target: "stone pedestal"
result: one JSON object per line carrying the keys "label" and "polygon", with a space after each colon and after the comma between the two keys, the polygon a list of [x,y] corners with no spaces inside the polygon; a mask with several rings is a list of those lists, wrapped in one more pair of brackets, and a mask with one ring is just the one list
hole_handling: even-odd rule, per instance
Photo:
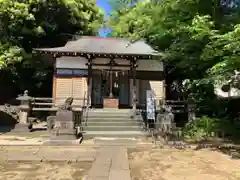
{"label": "stone pedestal", "polygon": [[22,124],[28,124],[28,112],[26,111],[20,111],[19,116],[19,123]]}
{"label": "stone pedestal", "polygon": [[105,98],[104,101],[104,108],[118,108],[119,102],[119,100],[115,98]]}
{"label": "stone pedestal", "polygon": [[73,142],[76,142],[76,138],[74,128],[73,116],[73,112],[72,111],[68,111],[62,110],[64,111],[58,111],[56,114],[55,128],[53,130],[52,137],[51,135],[50,139],[47,144],[58,145],[66,145],[73,144]]}
{"label": "stone pedestal", "polygon": [[59,128],[60,132],[59,130],[60,134],[58,135],[65,134],[72,134],[73,132],[74,125],[73,120],[73,112],[71,111],[59,111],[58,113],[57,111],[56,118],[56,124],[57,128]]}

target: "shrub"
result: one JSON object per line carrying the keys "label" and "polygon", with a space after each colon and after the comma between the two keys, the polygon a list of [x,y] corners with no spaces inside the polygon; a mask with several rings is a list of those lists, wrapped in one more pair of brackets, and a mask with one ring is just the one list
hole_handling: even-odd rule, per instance
{"label": "shrub", "polygon": [[220,126],[219,119],[215,118],[211,118],[206,116],[202,116],[202,117],[196,119],[196,121],[188,122],[184,128],[183,130],[183,134],[185,138],[190,139],[197,141],[203,140],[208,138],[211,134],[211,132],[217,132]]}

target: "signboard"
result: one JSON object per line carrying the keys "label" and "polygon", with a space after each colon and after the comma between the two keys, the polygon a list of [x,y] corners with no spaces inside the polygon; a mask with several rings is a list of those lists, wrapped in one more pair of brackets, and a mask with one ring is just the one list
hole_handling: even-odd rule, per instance
{"label": "signboard", "polygon": [[152,90],[147,90],[146,93],[146,97],[147,103],[146,107],[147,115],[147,119],[151,120],[155,120],[155,106],[154,95]]}

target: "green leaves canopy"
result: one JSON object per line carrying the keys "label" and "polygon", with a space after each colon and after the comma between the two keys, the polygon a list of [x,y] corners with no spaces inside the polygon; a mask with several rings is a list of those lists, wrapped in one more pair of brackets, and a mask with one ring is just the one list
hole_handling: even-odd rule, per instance
{"label": "green leaves canopy", "polygon": [[156,50],[164,51],[166,55],[164,60],[169,64],[175,66],[174,70],[172,74],[175,78],[200,80],[201,82],[206,83],[213,79],[226,79],[233,71],[233,69],[240,68],[239,51],[239,20],[240,14],[239,3],[235,1],[226,1],[214,0],[213,2],[208,0],[183,0],[179,1],[173,0],[166,0],[158,1],[150,0],[148,1],[141,1],[132,7],[123,6],[112,13],[108,21],[108,27],[112,29],[111,36],[122,37],[127,37],[147,40]]}
{"label": "green leaves canopy", "polygon": [[73,34],[84,35],[93,35],[97,34],[103,20],[103,11],[97,7],[94,0],[53,0],[49,1],[45,0],[32,0],[18,1],[0,0],[0,68],[6,67],[11,64],[17,61],[21,61],[24,57],[25,52],[31,53],[33,47],[48,46],[54,46],[63,45]]}

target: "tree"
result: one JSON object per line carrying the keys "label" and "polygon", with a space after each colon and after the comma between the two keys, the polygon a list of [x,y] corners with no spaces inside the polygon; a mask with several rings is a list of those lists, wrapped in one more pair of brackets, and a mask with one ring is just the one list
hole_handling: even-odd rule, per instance
{"label": "tree", "polygon": [[[173,0],[166,0],[158,1],[150,0],[136,3],[133,7],[128,7],[124,6],[113,12],[108,20],[108,27],[112,29],[111,36],[120,37],[125,37],[137,39],[144,39],[156,49],[165,53],[163,59],[166,63],[167,77],[167,82],[169,86],[175,81],[180,90],[188,92],[188,97],[195,99],[200,105],[205,106],[205,110],[216,114],[214,108],[218,101],[214,95],[213,86],[215,79],[223,80],[228,79],[232,74],[234,69],[240,69],[239,58],[239,35],[240,14],[239,1],[231,0],[215,0],[211,1],[207,0],[183,0],[179,1]],[[184,89],[183,84],[188,79],[188,85]]]}
{"label": "tree", "polygon": [[32,54],[32,48],[62,46],[74,35],[96,35],[103,21],[104,12],[96,5],[95,0],[13,0],[0,0],[0,73],[1,89],[9,87],[5,92],[5,94],[15,88],[21,91],[28,89],[32,94],[39,95],[51,87],[52,75],[52,64],[48,64],[40,57]]}
{"label": "tree", "polygon": [[[22,51],[20,52],[26,51],[27,53],[31,53],[33,47],[50,46],[54,46],[63,45],[70,36],[74,34],[83,35],[94,35],[98,33],[98,30],[103,19],[103,14],[93,0],[58,0],[44,1],[36,0],[16,1],[0,0],[0,29],[1,45],[3,46],[1,49],[0,67],[5,67],[15,59],[18,60],[24,59],[24,57],[18,58],[14,58],[9,61],[7,55],[9,52]],[[2,51],[6,48],[6,52]],[[6,47],[12,47],[9,49]],[[25,53],[21,53],[22,56]]]}
{"label": "tree", "polygon": [[[211,1],[204,0],[200,1],[188,0],[177,1],[171,0],[156,1],[138,2],[135,6],[128,8],[124,7],[117,11],[114,11],[108,21],[108,25],[112,30],[112,36],[123,37],[127,37],[147,40],[155,49],[166,52],[165,60],[170,64],[174,64],[176,70],[179,78],[180,71],[183,79],[191,77],[192,78],[201,78],[218,73],[218,75],[226,75],[219,68],[219,63],[223,63],[219,57],[219,54],[222,58],[224,52],[228,54],[231,53],[231,59],[237,59],[233,52],[238,52],[238,46],[236,46],[239,39],[234,37],[238,36],[238,26],[233,27],[237,22],[236,14],[240,12],[238,8],[238,4],[231,1],[224,1],[214,0],[213,6]],[[224,66],[225,71],[232,72],[233,68]],[[232,64],[234,60],[231,60],[232,67],[239,67],[239,64]],[[233,23],[229,27],[229,20]],[[219,47],[219,43],[223,43],[226,42]],[[222,22],[221,26],[219,27],[219,22]],[[219,71],[215,71],[217,67]],[[221,47],[226,46],[225,49]],[[230,62],[229,59],[225,61]]]}

